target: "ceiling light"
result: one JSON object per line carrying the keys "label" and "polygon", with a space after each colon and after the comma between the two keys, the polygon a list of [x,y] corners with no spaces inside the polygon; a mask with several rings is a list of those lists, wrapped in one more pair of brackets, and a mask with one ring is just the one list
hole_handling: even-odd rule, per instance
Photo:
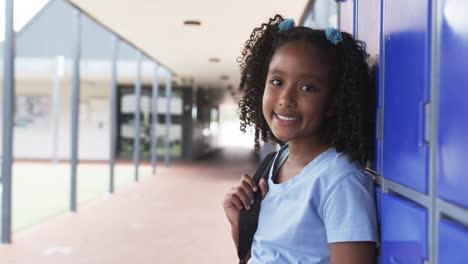
{"label": "ceiling light", "polygon": [[184,25],[195,26],[199,26],[201,25],[201,21],[195,20],[185,20],[184,23]]}

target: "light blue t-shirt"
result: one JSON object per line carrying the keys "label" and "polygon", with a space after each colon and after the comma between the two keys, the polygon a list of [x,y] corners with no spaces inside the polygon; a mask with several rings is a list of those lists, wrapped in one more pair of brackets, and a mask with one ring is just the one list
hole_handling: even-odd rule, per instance
{"label": "light blue t-shirt", "polygon": [[316,264],[329,263],[329,243],[351,241],[378,241],[375,203],[373,192],[373,183],[371,177],[363,172],[357,162],[351,163],[345,154],[337,153],[333,147],[322,153],[303,168],[301,172],[283,183],[277,184],[273,182],[272,177],[287,157],[290,151],[287,144],[278,152],[271,170],[268,181],[269,191],[262,201],[259,219],[258,228],[254,236],[249,264],[279,263],[301,263]]}

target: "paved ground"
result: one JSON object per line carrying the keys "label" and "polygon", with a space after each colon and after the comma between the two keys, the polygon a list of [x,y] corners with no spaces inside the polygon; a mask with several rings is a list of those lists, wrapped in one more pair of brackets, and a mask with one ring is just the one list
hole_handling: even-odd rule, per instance
{"label": "paved ground", "polygon": [[113,195],[109,195],[82,206],[77,213],[68,213],[15,234],[11,245],[0,245],[0,264],[47,264],[51,263],[84,264],[100,264],[187,263],[236,263],[236,256],[233,244],[230,238],[230,231],[222,209],[222,198],[229,187],[237,182],[243,172],[251,173],[255,165],[251,152],[244,150],[231,150],[207,159],[191,163],[177,163],[168,168],[159,167],[156,175],[144,178],[138,183],[129,185],[120,189]]}

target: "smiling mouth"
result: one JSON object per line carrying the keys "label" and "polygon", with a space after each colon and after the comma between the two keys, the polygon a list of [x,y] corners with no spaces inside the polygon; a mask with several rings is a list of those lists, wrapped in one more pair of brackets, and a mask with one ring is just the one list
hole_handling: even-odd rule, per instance
{"label": "smiling mouth", "polygon": [[301,119],[298,117],[290,117],[281,115],[277,113],[274,113],[279,120],[288,121],[295,121]]}

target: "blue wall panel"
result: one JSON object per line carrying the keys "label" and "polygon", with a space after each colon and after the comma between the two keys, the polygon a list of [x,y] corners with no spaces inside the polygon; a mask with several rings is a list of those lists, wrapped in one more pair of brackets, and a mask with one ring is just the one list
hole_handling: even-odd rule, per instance
{"label": "blue wall panel", "polygon": [[439,64],[440,75],[439,90],[439,113],[438,136],[438,169],[437,173],[438,181],[438,194],[441,198],[451,201],[468,208],[468,164],[466,156],[466,152],[468,149],[468,99],[468,18],[464,12],[468,6],[466,2],[450,0],[445,0],[443,3],[443,13],[440,37]]}
{"label": "blue wall panel", "polygon": [[442,219],[439,224],[439,241],[438,243],[439,251],[438,264],[464,264],[468,263],[468,228],[466,228],[444,219]]}
{"label": "blue wall panel", "polygon": [[381,210],[381,258],[382,264],[418,264],[423,263],[423,259],[428,259],[428,214],[426,210],[408,201],[389,194],[381,194],[380,202]]}
{"label": "blue wall panel", "polygon": [[429,57],[430,47],[429,8],[428,1],[422,0],[409,1],[403,0],[387,0],[383,3],[384,9],[383,14],[384,62],[385,79],[384,84],[384,123],[383,176],[423,193],[427,193],[428,183],[428,147],[425,141],[425,104],[429,98]]}

